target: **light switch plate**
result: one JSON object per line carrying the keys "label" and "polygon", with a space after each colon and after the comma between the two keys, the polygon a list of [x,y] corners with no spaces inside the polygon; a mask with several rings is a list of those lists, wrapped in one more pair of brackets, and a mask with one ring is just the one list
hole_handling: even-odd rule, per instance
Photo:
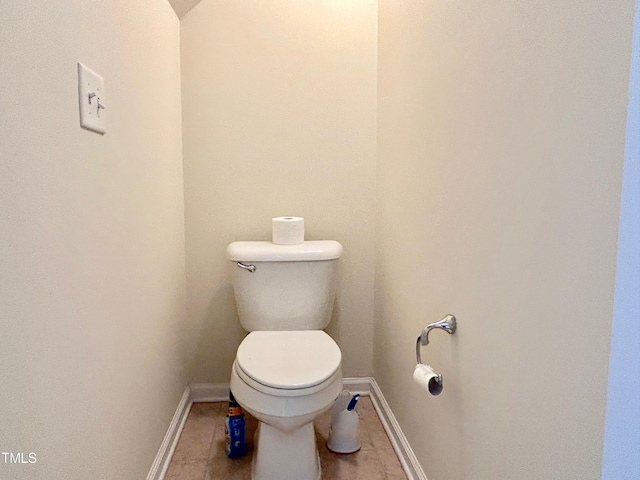
{"label": "light switch plate", "polygon": [[87,129],[103,134],[106,132],[106,99],[104,87],[104,81],[102,77],[78,61],[78,87],[79,99],[80,121],[81,126]]}

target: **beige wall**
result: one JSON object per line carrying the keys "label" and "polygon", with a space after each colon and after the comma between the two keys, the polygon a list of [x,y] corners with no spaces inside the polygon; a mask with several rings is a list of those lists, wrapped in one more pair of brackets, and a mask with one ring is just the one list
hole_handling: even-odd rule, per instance
{"label": "beige wall", "polygon": [[340,289],[333,320],[328,330],[342,348],[344,375],[368,375],[372,374],[373,316],[373,266],[376,128],[376,2],[311,1],[235,2],[204,0],[181,20],[181,34],[187,270],[189,317],[199,335],[194,381],[227,382],[235,351],[245,333],[238,323],[228,271],[230,265],[224,256],[226,245],[234,240],[269,240],[272,216],[293,215],[305,217],[307,239],[337,239],[346,249],[340,264]]}
{"label": "beige wall", "polygon": [[[345,376],[375,374],[430,480],[599,478],[633,8],[633,2],[460,2],[362,1],[232,2],[205,0],[184,17],[181,27],[166,1],[112,2],[13,2],[0,6],[0,241],[0,385],[0,451],[37,453],[36,465],[0,465],[0,478],[138,479],[145,477],[187,381],[225,382],[243,332],[237,321],[223,250],[231,240],[269,239],[270,217],[289,214],[306,216],[308,239],[335,238],[346,246],[340,269],[340,291],[330,332],[343,349]],[[428,398],[411,383],[415,338],[423,326],[449,312],[457,315],[460,327],[454,338],[437,331],[423,354],[445,377],[444,394]],[[76,62],[82,61],[105,77],[109,120],[105,137],[78,128]],[[181,129],[184,133],[184,203]]]}
{"label": "beige wall", "polygon": [[[1,2],[0,11],[0,373],[0,452],[35,452],[37,463],[30,465],[8,465],[0,461],[0,477],[15,479],[140,479],[146,476],[187,382],[181,345],[185,319],[184,237],[180,107],[179,23],[166,0],[114,1],[104,2]],[[105,77],[108,119],[107,135],[101,136],[79,127],[76,65],[79,60]]]}
{"label": "beige wall", "polygon": [[[614,277],[616,241],[634,2],[477,1],[459,2],[425,2],[381,0],[379,7],[378,200],[374,373],[430,480],[495,479],[598,479],[600,471]],[[422,355],[444,375],[445,389],[440,397],[429,397],[411,383],[415,339],[424,326],[450,312],[459,318],[459,331],[452,337],[437,331]]]}

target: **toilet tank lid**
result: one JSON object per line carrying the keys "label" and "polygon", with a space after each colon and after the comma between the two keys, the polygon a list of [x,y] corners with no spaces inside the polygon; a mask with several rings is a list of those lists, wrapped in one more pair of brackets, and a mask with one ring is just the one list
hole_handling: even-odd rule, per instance
{"label": "toilet tank lid", "polygon": [[267,241],[239,241],[229,244],[226,250],[227,259],[235,261],[272,262],[303,261],[311,261],[332,260],[340,257],[343,250],[342,246],[339,242],[332,240],[321,240],[319,241],[306,241],[300,244],[292,245],[280,245]]}

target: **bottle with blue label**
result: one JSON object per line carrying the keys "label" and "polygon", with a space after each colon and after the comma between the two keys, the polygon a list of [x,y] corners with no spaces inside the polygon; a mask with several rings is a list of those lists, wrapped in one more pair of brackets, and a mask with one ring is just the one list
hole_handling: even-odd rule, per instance
{"label": "bottle with blue label", "polygon": [[226,417],[225,427],[226,441],[226,453],[229,458],[237,458],[242,456],[246,453],[245,434],[245,421],[243,411],[239,404],[236,401],[231,391],[228,409],[228,413]]}

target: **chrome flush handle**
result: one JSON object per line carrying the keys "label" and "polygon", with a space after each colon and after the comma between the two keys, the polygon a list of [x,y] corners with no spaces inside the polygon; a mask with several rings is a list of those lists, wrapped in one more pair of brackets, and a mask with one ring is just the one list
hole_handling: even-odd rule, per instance
{"label": "chrome flush handle", "polygon": [[250,272],[250,273],[254,273],[256,270],[256,266],[252,264],[245,264],[241,262],[237,262],[237,266]]}

